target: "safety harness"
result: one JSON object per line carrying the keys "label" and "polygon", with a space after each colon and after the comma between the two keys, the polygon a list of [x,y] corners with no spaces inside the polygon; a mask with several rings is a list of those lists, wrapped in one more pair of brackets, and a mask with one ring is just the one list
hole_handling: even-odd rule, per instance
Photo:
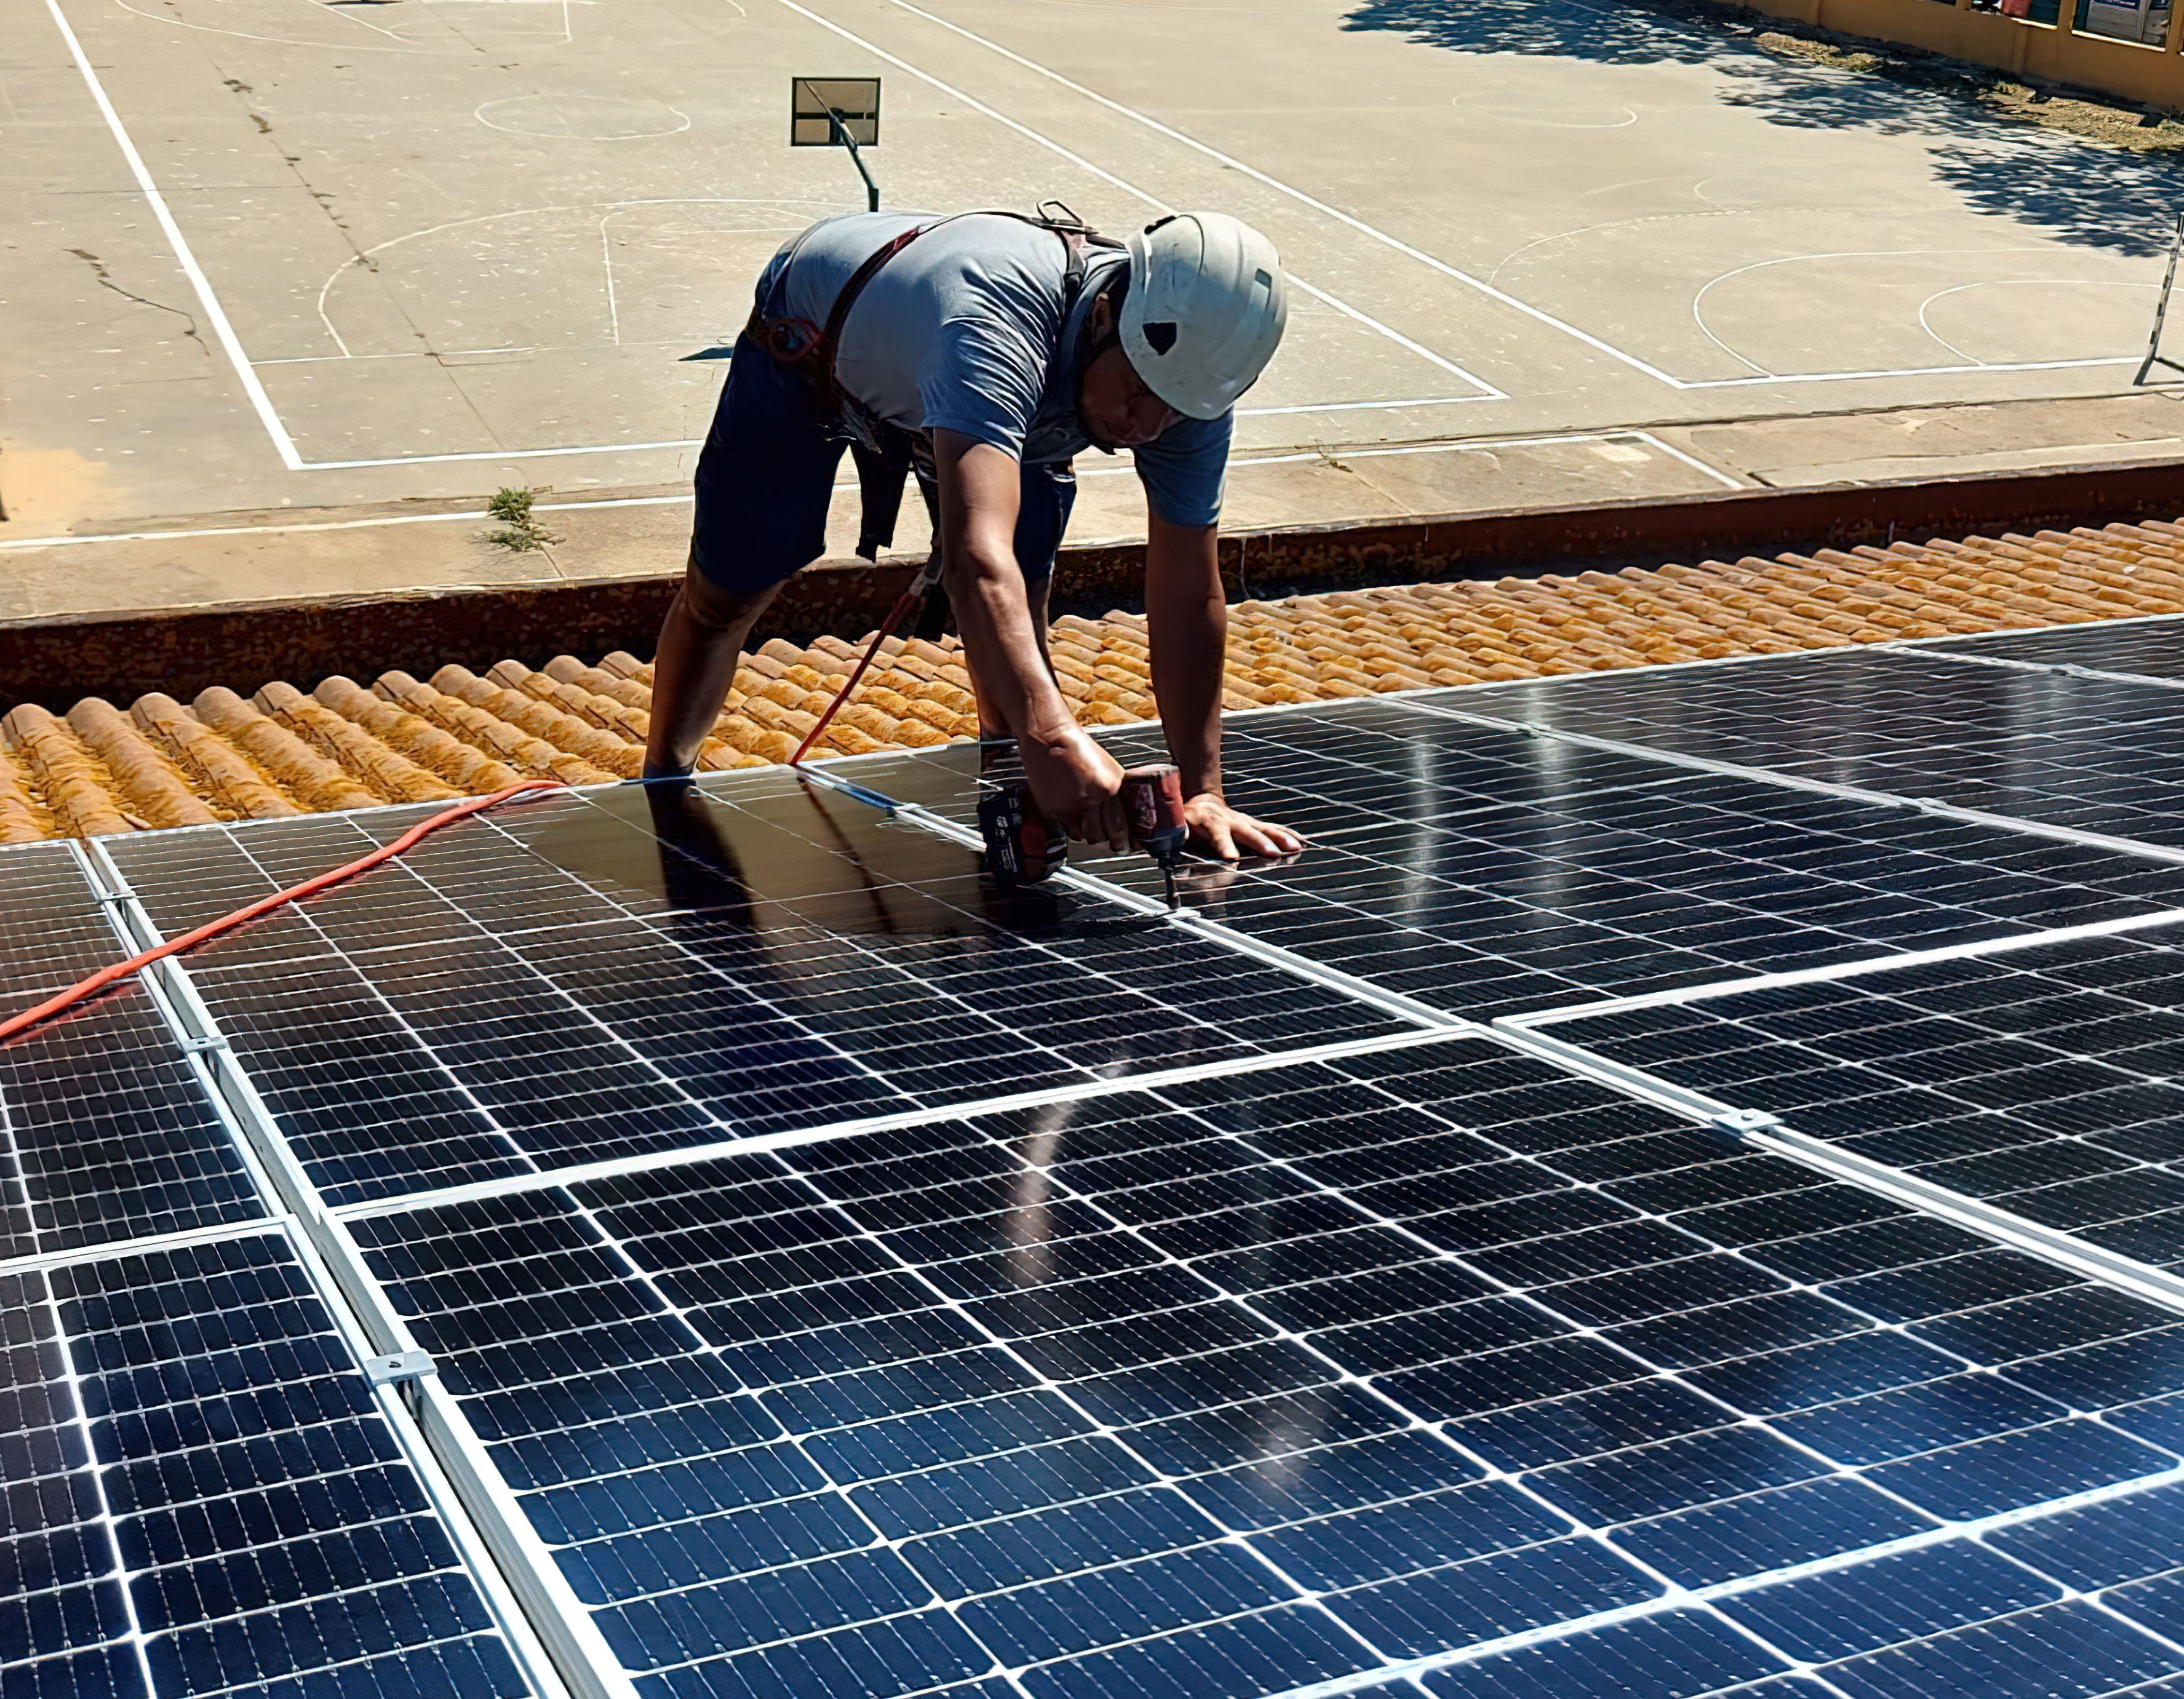
{"label": "safety harness", "polygon": [[[928,493],[937,486],[929,438],[882,419],[841,390],[837,370],[842,336],[856,300],[882,270],[919,237],[961,217],[1003,216],[1053,232],[1064,244],[1067,257],[1061,319],[1066,326],[1076,307],[1089,271],[1089,253],[1095,250],[1120,250],[1123,244],[1101,236],[1063,203],[1047,200],[1032,214],[1002,209],[954,214],[905,230],[862,261],[838,292],[822,327],[794,317],[766,315],[762,305],[755,305],[745,333],[780,365],[800,375],[811,387],[815,409],[823,427],[848,439],[857,472],[861,506],[857,554],[870,561],[893,540],[905,482],[914,470]],[[784,281],[797,253],[793,248],[780,275]]]}

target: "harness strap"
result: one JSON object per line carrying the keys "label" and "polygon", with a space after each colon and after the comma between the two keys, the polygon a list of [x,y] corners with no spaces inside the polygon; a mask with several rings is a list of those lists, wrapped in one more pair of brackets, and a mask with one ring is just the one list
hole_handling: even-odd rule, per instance
{"label": "harness strap", "polygon": [[[837,370],[841,340],[850,313],[873,277],[918,237],[957,218],[973,215],[1002,215],[1052,231],[1066,247],[1063,320],[1074,310],[1088,274],[1087,249],[1120,247],[1078,220],[995,209],[983,214],[957,214],[903,231],[863,260],[838,291],[822,328],[816,330],[806,320],[766,317],[762,304],[755,304],[745,333],[776,361],[800,373],[812,387],[815,409],[822,419],[838,419],[844,409]],[[860,479],[861,520],[857,552],[868,560],[876,560],[880,547],[891,543],[905,482],[919,450],[910,432],[875,420],[869,421],[879,441],[868,445],[852,432],[852,452]]]}
{"label": "harness strap", "polygon": [[932,226],[915,226],[894,237],[867,258],[850,276],[835,298],[820,337],[810,350],[815,402],[823,415],[838,412],[841,398],[836,370],[841,337],[849,314],[866,286],[881,270]]}
{"label": "harness strap", "polygon": [[812,326],[802,320],[768,318],[755,304],[747,329],[775,360],[800,370],[812,383],[817,408],[823,415],[838,413],[842,400],[837,372],[840,342],[849,315],[866,287],[888,264],[921,236],[958,219],[969,216],[1004,216],[1051,231],[1065,244],[1064,319],[1073,310],[1088,274],[1087,252],[1090,248],[1117,248],[1121,246],[1078,221],[1021,213],[1010,209],[989,209],[977,213],[960,213],[904,231],[866,258],[844,283],[831,305],[825,326],[814,337]]}

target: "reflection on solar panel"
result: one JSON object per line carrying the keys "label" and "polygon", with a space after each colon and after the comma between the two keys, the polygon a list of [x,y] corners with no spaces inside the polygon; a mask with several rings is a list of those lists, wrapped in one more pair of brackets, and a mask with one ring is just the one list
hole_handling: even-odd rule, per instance
{"label": "reflection on solar panel", "polygon": [[[1224,737],[1223,770],[1232,802],[1306,833],[1313,847],[1298,861],[1229,871],[1203,864],[1184,883],[1187,902],[1237,931],[1456,1013],[1482,1018],[1587,1000],[2165,910],[2184,899],[2184,868],[2013,833],[1438,719],[1389,703],[1370,702],[1239,718]],[[859,781],[889,795],[969,816],[970,750],[862,764]],[[1157,894],[1161,876],[1142,856],[1087,864],[1116,883]],[[1129,732],[1106,739],[1124,761],[1157,757],[1157,734]]]}
{"label": "reflection on solar panel", "polygon": [[1583,1017],[1555,1025],[1553,1035],[1713,1097],[1777,1114],[1802,1131],[2145,1262],[2184,1268],[2184,966],[2176,933],[2162,928],[2138,939],[2083,939],[1810,984]]}
{"label": "reflection on solar panel", "polygon": [[1438,699],[1506,718],[2022,819],[2176,847],[2184,842],[2184,693],[2163,686],[1950,662],[1938,648],[1836,653],[1634,676],[1602,675]]}
{"label": "reflection on solar panel", "polygon": [[8,1606],[0,1614],[0,1689],[11,1696],[267,1695],[267,1699],[326,1699],[400,1691],[477,1699],[530,1692],[333,1323],[283,1239],[270,1234],[0,1275],[0,1470],[7,1513],[0,1540]]}
{"label": "reflection on solar panel", "polygon": [[[2019,1373],[2007,1303],[2038,1290],[2055,1316],[2108,1317],[2113,1299],[2049,1268],[1476,1040],[1202,1082],[353,1221],[370,1265],[432,1349],[524,1510],[626,1668],[656,1693],[1019,1691],[1033,1696],[1272,1693],[1430,1660],[1435,1693],[1711,1692],[1819,1663],[1854,1689],[1876,1662],[1966,1667],[1986,1634],[2037,1632],[2042,1665],[2069,1674],[2184,1672],[2184,1656],[1997,1555],[1989,1540],[2072,1496],[2176,1479],[2176,1453]],[[1769,1577],[1820,1558],[1855,1560],[1825,1578]]]}
{"label": "reflection on solar panel", "polygon": [[[964,850],[771,772],[683,797],[623,789],[551,799],[429,842],[393,866],[192,955],[191,974],[317,1185],[337,1202],[1251,1055],[1401,1028],[1380,1012],[1123,911],[1057,890],[1007,894],[983,883]],[[176,933],[399,832],[416,810],[125,841],[114,855],[160,927]]]}
{"label": "reflection on solar panel", "polygon": [[[0,1050],[8,1161],[1,1200],[3,1696],[517,1695],[543,1653],[582,1699],[1847,1699],[2184,1694],[2184,1303],[2094,1247],[2184,1268],[2184,1005],[2165,916],[2184,924],[2176,863],[1452,721],[1435,702],[2117,831],[2176,831],[2163,742],[2178,693],[1942,660],[1933,649],[1800,659],[1240,716],[1226,752],[1234,799],[1315,838],[1292,864],[1195,874],[1184,921],[1148,916],[1143,861],[1094,861],[1095,879],[1003,894],[943,834],[777,771],[562,795],[451,828],[404,857]],[[0,855],[8,997],[26,1002],[119,951],[84,869],[118,869],[142,900],[126,923],[175,933],[394,836],[421,812],[394,808]],[[1633,1065],[2058,1230],[2045,1239],[1804,1145],[1796,1162],[1626,1092]],[[965,818],[973,750],[850,767],[866,783]],[[427,1349],[404,1397],[366,1390],[351,1340]],[[1521,1011],[1576,1045],[1567,1068],[1456,1018]],[[281,1193],[261,1202],[230,1128],[247,1133]],[[354,1309],[340,1330],[286,1231]],[[2089,922],[2113,933],[1962,950]],[[1835,978],[1751,989],[1755,977],[1822,966]]]}
{"label": "reflection on solar panel", "polygon": [[2184,678],[2184,618],[2165,616],[2148,619],[1996,634],[1936,646],[1936,653],[1981,655],[2056,666],[2075,665],[2091,669],[2165,678]]}

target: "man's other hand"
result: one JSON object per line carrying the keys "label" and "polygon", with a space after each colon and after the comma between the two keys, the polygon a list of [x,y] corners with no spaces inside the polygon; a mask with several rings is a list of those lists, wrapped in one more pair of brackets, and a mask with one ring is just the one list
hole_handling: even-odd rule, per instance
{"label": "man's other hand", "polygon": [[1242,856],[1270,857],[1294,855],[1304,850],[1306,840],[1290,829],[1255,819],[1231,808],[1220,795],[1207,791],[1188,799],[1184,809],[1191,841],[1223,861],[1232,861]]}
{"label": "man's other hand", "polygon": [[1119,795],[1123,772],[1119,764],[1083,729],[1072,726],[1020,738],[1018,747],[1031,794],[1043,813],[1071,837],[1094,847],[1103,845],[1117,853],[1130,848],[1128,820]]}

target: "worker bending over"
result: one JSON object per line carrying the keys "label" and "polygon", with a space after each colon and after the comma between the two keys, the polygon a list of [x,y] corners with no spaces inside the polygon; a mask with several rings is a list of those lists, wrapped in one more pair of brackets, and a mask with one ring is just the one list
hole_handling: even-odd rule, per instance
{"label": "worker bending over", "polygon": [[985,733],[1015,737],[1033,796],[1047,816],[1079,840],[1127,849],[1118,765],[1075,721],[1045,657],[1049,582],[1076,491],[1071,458],[1086,447],[1132,449],[1149,508],[1145,602],[1154,690],[1194,839],[1223,858],[1296,851],[1297,834],[1230,810],[1223,798],[1219,748],[1227,620],[1216,542],[1234,403],[1263,370],[1284,328],[1284,285],[1273,248],[1262,234],[1223,214],[1184,214],[1160,219],[1117,247],[1071,220],[978,212],[944,219],[869,213],[823,220],[787,244],[763,270],[697,471],[695,519],[688,571],[658,643],[646,777],[688,773],[727,698],[749,632],[784,582],[823,552],[831,488],[845,445],[854,451],[866,505],[861,553],[889,541],[905,475],[914,468],[935,515],[941,560]]}

